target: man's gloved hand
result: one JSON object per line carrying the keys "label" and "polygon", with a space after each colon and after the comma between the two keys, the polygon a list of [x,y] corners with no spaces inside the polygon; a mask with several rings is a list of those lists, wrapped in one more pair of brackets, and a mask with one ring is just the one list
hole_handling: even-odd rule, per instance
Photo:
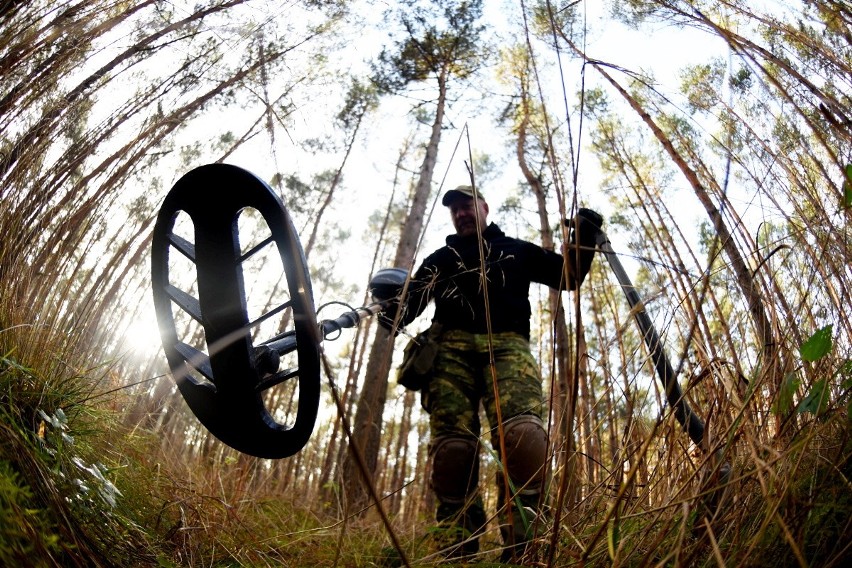
{"label": "man's gloved hand", "polygon": [[400,331],[394,328],[394,322],[400,307],[399,297],[409,277],[408,271],[399,267],[381,269],[371,278],[369,286],[370,293],[374,302],[379,302],[383,303],[383,309],[378,315],[378,322],[380,326],[396,335]]}
{"label": "man's gloved hand", "polygon": [[399,301],[386,301],[382,311],[377,314],[377,320],[380,326],[395,336],[399,334],[399,329],[394,327],[394,323],[399,309]]}
{"label": "man's gloved hand", "polygon": [[[602,231],[603,217],[598,213],[588,208],[579,208],[576,218],[564,220],[565,224],[570,230],[566,261],[570,262],[575,275],[575,284],[577,288],[581,285],[589,271],[596,251],[596,236]],[[579,251],[577,246],[579,243]]]}

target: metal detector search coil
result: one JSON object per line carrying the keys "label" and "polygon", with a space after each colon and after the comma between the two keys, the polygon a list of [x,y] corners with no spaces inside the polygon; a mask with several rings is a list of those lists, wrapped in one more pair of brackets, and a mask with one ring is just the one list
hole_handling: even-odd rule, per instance
{"label": "metal detector search coil", "polygon": [[[313,432],[320,401],[320,341],[383,310],[383,301],[351,310],[334,319],[317,322],[309,272],[302,247],[287,209],[269,186],[250,172],[229,164],[210,164],[194,169],[179,179],[168,193],[159,212],[152,237],[152,283],[155,309],[165,354],[179,391],[196,417],[217,439],[241,452],[261,458],[282,458],[292,456],[303,448]],[[275,248],[283,266],[288,299],[253,319],[249,320],[243,264],[269,247]],[[298,382],[297,412],[293,424],[280,423],[268,407],[263,393],[289,380]],[[250,208],[258,212],[268,234],[248,250],[242,251],[238,219],[243,211]],[[378,271],[371,288],[378,298],[395,299],[408,275],[398,268]],[[205,339],[201,347],[179,337],[176,315],[184,314],[202,326]],[[195,266],[196,285],[183,290],[180,283],[192,275],[186,273],[172,274],[170,259],[176,252]],[[268,340],[256,342],[253,337],[259,325],[275,316],[289,326]],[[192,236],[175,233],[176,218],[185,214],[192,223]],[[288,369],[278,369],[284,357],[297,363]]]}

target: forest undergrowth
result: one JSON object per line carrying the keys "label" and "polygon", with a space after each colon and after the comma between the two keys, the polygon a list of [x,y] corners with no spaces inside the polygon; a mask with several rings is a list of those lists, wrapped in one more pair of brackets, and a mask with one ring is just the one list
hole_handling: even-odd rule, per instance
{"label": "forest undergrowth", "polygon": [[[221,465],[190,458],[181,443],[174,447],[141,428],[129,428],[120,421],[120,410],[129,404],[121,390],[110,389],[110,365],[92,363],[73,348],[73,338],[27,325],[4,325],[0,340],[3,355],[0,361],[0,516],[0,564],[27,566],[336,566],[441,565],[430,542],[428,518],[410,526],[393,526],[405,558],[390,547],[387,530],[376,515],[344,512],[330,504],[306,501],[301,494],[268,490],[276,485],[236,452]],[[669,416],[649,425],[643,444],[644,458],[651,463],[645,479],[638,479],[638,467],[626,472],[620,487],[609,480],[583,490],[583,499],[562,511],[555,540],[553,509],[528,557],[530,566],[843,566],[852,555],[852,444],[848,390],[852,377],[849,361],[838,367],[828,351],[814,365],[818,375],[840,374],[847,390],[840,399],[805,398],[774,437],[750,436],[749,413],[744,411],[726,433],[720,457],[732,467],[726,480],[719,473],[720,460],[694,454],[687,467],[664,455],[668,441],[684,436]],[[493,526],[483,538],[483,553],[466,565],[494,565],[499,554],[498,531]]]}

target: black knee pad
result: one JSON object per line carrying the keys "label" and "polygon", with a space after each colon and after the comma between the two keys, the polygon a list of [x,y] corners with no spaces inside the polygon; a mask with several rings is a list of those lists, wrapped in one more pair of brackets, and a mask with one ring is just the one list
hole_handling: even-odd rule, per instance
{"label": "black knee pad", "polygon": [[523,493],[537,493],[541,491],[545,478],[548,438],[540,418],[534,415],[518,415],[504,422],[503,429],[505,440],[506,457],[505,462],[509,476],[515,486]]}
{"label": "black knee pad", "polygon": [[478,456],[478,442],[476,438],[457,436],[442,436],[433,440],[430,449],[432,460],[431,484],[436,497],[444,503],[463,503],[469,495],[473,493],[478,484],[479,461]]}

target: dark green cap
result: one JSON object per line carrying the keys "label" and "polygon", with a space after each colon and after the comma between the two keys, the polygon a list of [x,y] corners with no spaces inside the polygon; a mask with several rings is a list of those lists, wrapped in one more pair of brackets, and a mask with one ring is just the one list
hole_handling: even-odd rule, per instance
{"label": "dark green cap", "polygon": [[462,197],[469,198],[473,198],[476,193],[477,198],[484,201],[485,199],[483,195],[478,190],[474,190],[470,185],[461,185],[453,189],[447,191],[442,198],[442,205],[449,206],[454,201]]}

